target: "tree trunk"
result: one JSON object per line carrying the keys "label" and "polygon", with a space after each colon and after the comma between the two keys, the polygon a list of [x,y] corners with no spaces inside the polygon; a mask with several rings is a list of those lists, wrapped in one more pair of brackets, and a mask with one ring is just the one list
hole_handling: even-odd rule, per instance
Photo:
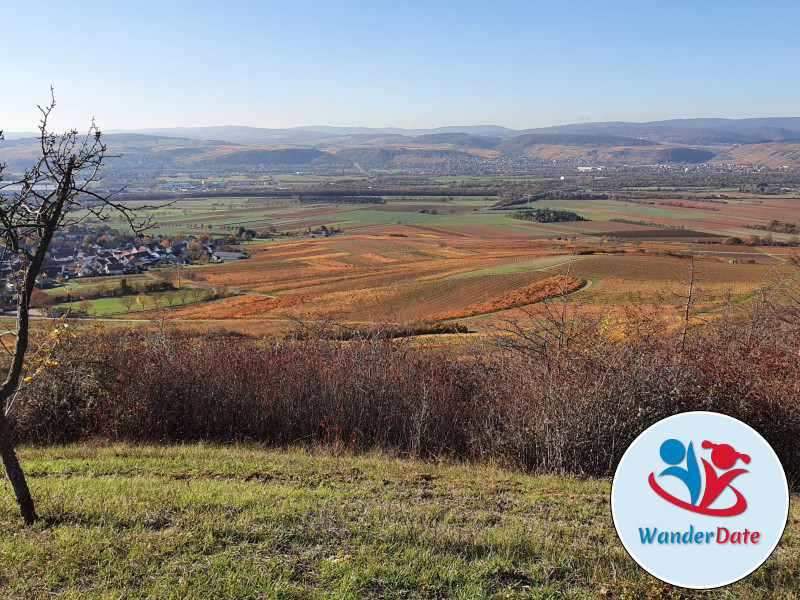
{"label": "tree trunk", "polygon": [[20,514],[27,525],[31,525],[38,519],[25,477],[14,450],[6,416],[0,413],[0,453],[5,470],[20,508]]}
{"label": "tree trunk", "polygon": [[20,508],[20,513],[26,524],[32,524],[38,519],[26,480],[15,452],[6,414],[7,403],[18,388],[29,341],[29,305],[35,283],[54,233],[57,228],[65,205],[69,198],[73,183],[73,172],[77,156],[72,155],[69,159],[65,170],[61,178],[56,198],[49,215],[43,218],[40,230],[39,246],[35,254],[29,257],[29,261],[24,271],[22,290],[18,290],[16,330],[16,340],[12,360],[6,379],[0,387],[0,455]]}

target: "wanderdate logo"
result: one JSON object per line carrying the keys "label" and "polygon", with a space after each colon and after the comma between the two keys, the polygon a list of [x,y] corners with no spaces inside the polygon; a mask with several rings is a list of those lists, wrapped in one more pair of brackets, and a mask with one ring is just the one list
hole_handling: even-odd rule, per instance
{"label": "wanderdate logo", "polygon": [[613,481],[611,499],[612,517],[622,544],[636,562],[651,574],[670,584],[693,589],[715,588],[735,582],[757,569],[773,551],[781,537],[788,515],[789,499],[787,482],[779,460],[767,442],[749,426],[728,416],[711,412],[688,412],[664,419],[640,434],[623,455]]}
{"label": "wanderdate logo", "polygon": [[[688,443],[688,450],[678,439],[668,439],[661,444],[660,455],[664,462],[671,465],[660,473],[659,478],[668,475],[676,477],[686,486],[690,498],[689,502],[677,498],[666,491],[657,483],[655,473],[651,472],[648,478],[649,485],[657,494],[669,502],[684,509],[702,514],[720,516],[730,516],[742,513],[747,507],[746,499],[731,483],[733,479],[749,471],[742,468],[730,469],[739,460],[749,464],[750,460],[749,455],[737,452],[730,444],[715,444],[707,440],[703,441],[701,447],[705,449],[712,449],[710,456],[712,465],[702,457],[703,472],[699,469],[692,442]],[[727,507],[713,508],[709,507],[728,488],[735,494],[736,503]],[[704,488],[704,494],[700,496],[700,490]],[[677,466],[684,461],[686,466]],[[715,468],[721,470],[719,474]]]}

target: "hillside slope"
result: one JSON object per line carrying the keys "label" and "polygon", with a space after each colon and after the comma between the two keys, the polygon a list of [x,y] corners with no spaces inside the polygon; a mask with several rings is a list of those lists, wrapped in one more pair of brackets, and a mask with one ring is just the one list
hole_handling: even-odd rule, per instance
{"label": "hillside slope", "polygon": [[[731,135],[698,127],[691,129],[692,137],[705,143],[666,141],[632,135],[647,135],[646,129],[612,125],[601,128],[589,123],[584,128],[566,127],[571,133],[532,133],[506,138],[461,132],[441,132],[413,137],[386,133],[350,133],[338,136],[325,131],[318,140],[287,143],[240,143],[229,140],[204,140],[165,134],[159,135],[129,133],[104,135],[110,154],[121,158],[108,159],[108,168],[116,170],[140,171],[179,170],[194,167],[209,169],[294,167],[307,165],[346,168],[357,162],[365,168],[398,169],[417,167],[438,168],[456,163],[468,170],[478,165],[491,167],[490,161],[504,158],[567,167],[579,165],[640,165],[675,163],[696,164],[705,163],[800,168],[800,140],[720,143],[719,138],[742,140],[748,136],[739,133]],[[37,138],[21,138],[0,141],[0,160],[13,169],[22,169],[30,165],[39,150]],[[769,131],[775,136],[792,137],[791,129],[762,129],[761,133]],[[217,128],[214,133],[238,132],[237,128]],[[616,128],[630,135],[605,133]],[[673,134],[664,128],[660,137],[668,138]]]}

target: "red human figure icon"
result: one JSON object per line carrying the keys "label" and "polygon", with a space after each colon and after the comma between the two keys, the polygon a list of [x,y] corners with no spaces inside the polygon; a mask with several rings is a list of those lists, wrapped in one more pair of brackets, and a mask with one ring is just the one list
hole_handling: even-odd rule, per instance
{"label": "red human figure icon", "polygon": [[[749,471],[740,468],[725,472],[718,476],[716,471],[705,459],[701,459],[705,470],[705,491],[699,506],[703,508],[708,507],[732,481],[736,476]],[[723,470],[731,468],[739,458],[747,465],[750,461],[750,457],[746,454],[738,453],[729,444],[714,444],[707,440],[702,442],[702,448],[706,449],[713,448],[711,455],[712,463],[718,468]],[[746,501],[739,491],[731,485],[731,489],[736,495],[737,501],[730,514],[738,514],[746,508]]]}

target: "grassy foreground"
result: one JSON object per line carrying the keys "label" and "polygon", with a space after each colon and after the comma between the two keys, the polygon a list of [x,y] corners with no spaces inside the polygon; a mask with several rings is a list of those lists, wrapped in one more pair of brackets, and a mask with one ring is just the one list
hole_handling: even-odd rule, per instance
{"label": "grassy foreground", "polygon": [[66,447],[20,450],[43,521],[32,529],[21,525],[7,481],[0,486],[0,598],[671,598],[800,598],[800,509],[795,495],[784,539],[770,559],[752,575],[727,589],[691,593],[664,585],[637,568],[618,542],[610,517],[609,482],[568,477],[531,477],[489,466],[433,464],[375,455],[357,457],[298,451],[269,451],[253,447],[221,448],[198,445],[173,447]]}

